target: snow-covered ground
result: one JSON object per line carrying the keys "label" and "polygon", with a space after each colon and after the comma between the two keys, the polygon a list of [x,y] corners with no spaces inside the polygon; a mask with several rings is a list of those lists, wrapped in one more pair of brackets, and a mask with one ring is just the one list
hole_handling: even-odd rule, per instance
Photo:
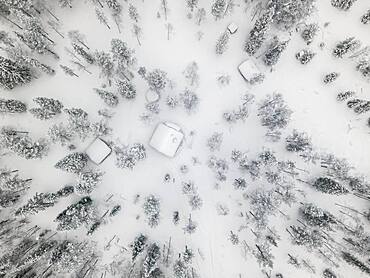
{"label": "snow-covered ground", "polygon": [[[183,73],[188,64],[195,61],[199,68],[199,86],[195,91],[200,99],[198,108],[190,114],[180,108],[170,109],[162,102],[160,112],[147,124],[139,118],[145,111],[145,94],[149,89],[147,83],[136,73],[133,81],[138,93],[134,100],[121,100],[109,124],[113,133],[104,139],[128,144],[141,143],[146,147],[147,158],[138,162],[132,170],[116,168],[113,154],[98,167],[104,172],[103,180],[91,195],[102,212],[113,205],[120,204],[123,211],[99,228],[90,238],[97,242],[102,264],[110,262],[117,249],[104,250],[104,246],[114,236],[119,239],[118,245],[127,247],[140,232],[162,245],[170,240],[175,253],[173,258],[187,246],[193,249],[195,254],[193,266],[202,278],[234,278],[265,277],[252,253],[245,254],[243,240],[254,249],[256,238],[241,213],[248,214],[248,200],[231,185],[235,178],[244,177],[248,184],[247,192],[266,186],[263,181],[253,181],[230,160],[230,154],[235,149],[246,151],[251,159],[264,149],[274,149],[279,160],[291,159],[311,173],[302,173],[299,178],[303,180],[311,179],[320,173],[320,167],[303,162],[297,155],[286,151],[284,139],[294,129],[308,133],[317,152],[328,152],[345,159],[360,173],[370,178],[370,132],[366,114],[357,115],[343,103],[336,101],[336,95],[343,90],[355,90],[358,97],[368,99],[370,85],[355,69],[355,62],[350,59],[337,59],[332,56],[332,50],[337,42],[351,36],[360,39],[364,46],[370,45],[370,26],[362,24],[359,19],[369,6],[367,1],[357,1],[347,13],[333,8],[328,1],[318,1],[316,11],[306,22],[317,22],[320,27],[319,33],[310,46],[317,54],[308,65],[300,65],[294,54],[307,46],[298,33],[293,30],[290,35],[273,29],[269,36],[278,35],[290,40],[277,65],[270,70],[260,59],[252,58],[266,76],[262,84],[248,85],[238,71],[237,66],[249,56],[242,49],[253,24],[250,14],[253,5],[240,1],[233,13],[216,22],[209,12],[205,21],[200,26],[187,17],[188,10],[184,1],[168,1],[167,21],[162,12],[159,19],[160,1],[132,1],[140,15],[139,24],[143,31],[139,45],[132,31],[131,21],[124,15],[120,34],[113,21],[109,18],[110,29],[97,21],[94,9],[82,1],[75,1],[72,8],[54,10],[62,23],[61,32],[77,29],[85,35],[90,48],[109,51],[111,38],[121,38],[134,50],[138,66],[145,66],[149,71],[158,68],[166,72],[171,83],[161,95],[181,94],[187,86]],[[66,108],[77,107],[84,109],[92,119],[98,119],[97,111],[104,105],[92,88],[100,88],[104,80],[99,77],[99,70],[93,66],[89,68],[92,74],[76,70],[79,78],[66,75],[51,58],[41,58],[58,69],[54,77],[44,75],[27,85],[8,91],[1,89],[1,97],[14,98],[25,102],[32,108],[32,98],[42,96],[60,99]],[[281,237],[277,248],[273,247],[274,265],[271,275],[281,272],[285,277],[322,277],[322,270],[329,266],[315,252],[309,252],[302,246],[293,245],[285,228],[297,223],[299,203],[290,207],[283,205],[280,209],[290,217],[289,221],[278,214],[270,219],[269,227],[275,227]],[[11,154],[0,159],[0,164],[20,171],[23,176],[34,180],[22,203],[37,192],[52,192],[75,182],[76,175],[54,169],[54,164],[69,152],[64,146],[52,145],[47,156],[39,160],[26,160]],[[279,142],[271,142],[265,138],[266,131],[257,115],[259,103],[274,92],[281,93],[293,115]],[[149,147],[148,143],[155,126],[162,121],[170,121],[178,124],[184,132],[185,140],[175,158],[168,158]],[[349,205],[361,210],[369,209],[369,202],[350,195],[338,196],[323,194],[296,180],[296,187],[305,191],[307,195],[298,197],[300,202],[312,202],[338,215],[339,208],[334,203]],[[1,126],[10,125],[30,132],[34,138],[46,137],[48,128],[62,120],[58,118],[42,122],[27,113],[20,115],[0,115]],[[57,224],[52,220],[67,206],[81,197],[74,195],[60,201],[54,206],[31,217],[31,223],[54,230]],[[244,93],[254,94],[256,100],[250,107],[250,115],[245,121],[229,124],[223,118],[223,113],[237,108]],[[160,223],[155,229],[147,225],[142,207],[145,197],[151,194],[159,198],[161,203]],[[229,166],[226,182],[219,182],[207,164],[211,155],[228,160]],[[188,203],[188,197],[182,193],[182,182],[193,181],[203,202],[200,210],[192,210]],[[215,43],[230,22],[235,22],[239,27],[238,31],[231,35],[228,49],[221,55],[215,54]],[[317,273],[295,268],[287,263],[287,253],[310,259]],[[339,277],[366,277],[366,274],[340,260],[338,268],[333,268]],[[70,56],[63,50],[69,41],[54,35],[56,52],[61,56],[60,63],[72,67]],[[223,141],[220,149],[212,153],[207,146],[207,139],[215,132],[223,133]],[[86,229],[81,228],[75,231],[61,232],[63,237],[85,239]],[[190,215],[198,225],[194,234],[185,233],[183,229]],[[331,84],[322,83],[324,75],[334,71],[340,72],[340,78]],[[94,138],[75,143],[78,151],[84,151]],[[238,234],[240,243],[234,246],[229,240],[230,230]],[[220,204],[228,206],[229,215],[219,215],[216,208]],[[222,86],[216,79],[222,75],[229,75],[230,83]],[[173,211],[180,211],[179,225],[172,224]],[[201,0],[199,6],[209,11],[211,3]],[[168,40],[166,23],[174,25]],[[174,277],[171,268],[164,268],[167,277]],[[174,181],[165,182],[164,177],[168,172]],[[183,173],[180,168],[185,164],[189,172]],[[196,38],[199,31],[204,32],[201,39]],[[370,227],[368,221],[365,225],[368,233]],[[239,230],[241,225],[247,225],[246,229]],[[326,43],[323,48],[318,47],[321,42]],[[193,158],[197,158],[200,163],[193,163]],[[133,202],[139,193],[140,199]],[[125,9],[129,3],[123,2]]]}

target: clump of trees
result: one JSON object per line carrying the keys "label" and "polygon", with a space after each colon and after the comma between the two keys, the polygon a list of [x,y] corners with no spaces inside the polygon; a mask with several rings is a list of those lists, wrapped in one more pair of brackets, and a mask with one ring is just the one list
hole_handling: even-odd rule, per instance
{"label": "clump of trees", "polygon": [[37,97],[33,99],[33,102],[37,104],[40,107],[32,108],[29,110],[32,115],[36,118],[42,120],[47,120],[53,118],[58,115],[62,113],[63,105],[61,101],[51,98],[41,97]]}
{"label": "clump of trees", "polygon": [[330,194],[337,195],[345,194],[349,192],[348,189],[336,181],[330,178],[326,177],[318,177],[313,184],[313,187],[320,191],[324,193]]}

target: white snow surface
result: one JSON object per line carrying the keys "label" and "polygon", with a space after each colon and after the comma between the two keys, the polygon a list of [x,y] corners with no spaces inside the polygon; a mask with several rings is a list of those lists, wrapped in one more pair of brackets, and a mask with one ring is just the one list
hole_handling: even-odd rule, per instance
{"label": "white snow surface", "polygon": [[[270,71],[265,67],[266,78],[263,83],[252,87],[248,85],[238,71],[237,66],[248,56],[243,50],[244,43],[253,25],[244,10],[245,4],[241,2],[233,14],[215,22],[210,14],[200,27],[186,17],[185,1],[169,1],[168,21],[175,27],[168,41],[164,17],[156,18],[161,1],[135,1],[141,17],[140,22],[143,32],[140,47],[131,31],[129,20],[124,16],[120,34],[111,19],[111,31],[96,20],[93,10],[80,1],[75,1],[73,9],[58,9],[57,13],[63,20],[62,31],[77,29],[86,35],[90,48],[109,50],[111,38],[122,38],[130,47],[135,48],[138,65],[143,65],[148,69],[161,68],[174,83],[161,94],[181,93],[186,87],[182,72],[190,62],[197,61],[199,68],[200,84],[196,91],[200,98],[199,109],[190,115],[181,109],[171,110],[164,107],[152,123],[144,124],[139,118],[144,111],[147,85],[137,73],[133,81],[138,91],[136,99],[132,101],[121,101],[110,123],[114,133],[108,139],[118,139],[124,144],[142,143],[146,146],[147,158],[136,165],[132,171],[115,167],[113,154],[99,168],[105,172],[101,185],[92,193],[92,197],[103,206],[109,206],[104,200],[113,194],[109,204],[121,204],[123,208],[120,214],[104,225],[92,236],[103,253],[103,260],[109,261],[112,254],[102,248],[115,234],[120,239],[119,245],[127,247],[136,235],[141,232],[147,234],[150,239],[163,244],[171,238],[175,250],[183,250],[185,245],[201,251],[203,259],[196,250],[195,267],[203,278],[250,278],[265,277],[255,259],[250,255],[244,257],[242,248],[231,244],[228,237],[231,230],[235,232],[244,223],[239,213],[246,209],[241,204],[245,201],[240,192],[233,190],[232,181],[243,174],[235,167],[230,168],[227,181],[220,184],[220,189],[215,189],[216,180],[211,170],[207,167],[207,160],[212,153],[206,147],[207,138],[215,131],[223,133],[222,149],[213,153],[218,157],[230,160],[230,153],[235,148],[248,151],[251,157],[266,147],[276,151],[279,158],[296,160],[296,155],[285,152],[283,139],[277,143],[268,142],[264,136],[266,129],[260,125],[255,104],[251,109],[249,118],[244,122],[229,125],[222,118],[223,113],[238,106],[242,95],[247,92],[254,94],[257,103],[273,92],[280,92],[293,112],[292,121],[284,132],[285,136],[293,129],[305,131],[310,135],[316,148],[347,159],[361,173],[370,176],[370,160],[369,127],[365,125],[367,117],[355,114],[342,103],[336,102],[336,93],[349,89],[357,91],[360,97],[369,98],[370,85],[355,70],[355,64],[348,59],[339,60],[332,57],[331,50],[338,41],[353,36],[360,39],[364,45],[370,44],[370,27],[360,23],[359,18],[369,5],[368,1],[357,1],[349,12],[342,12],[332,7],[328,1],[318,1],[317,10],[307,22],[318,22],[321,28],[311,47],[318,53],[309,65],[301,65],[294,57],[295,53],[306,46],[299,34],[293,31],[290,42],[277,65]],[[92,89],[102,84],[97,68],[91,67],[92,75],[79,71],[79,78],[67,76],[59,69],[54,77],[43,76],[26,86],[10,91],[1,90],[1,96],[22,100],[32,106],[32,98],[38,96],[54,97],[61,100],[66,107],[81,107],[93,118],[97,118],[97,111],[104,105]],[[284,211],[292,217],[289,221],[275,216],[270,223],[281,232],[282,239],[278,248],[273,249],[275,260],[274,273],[282,272],[285,277],[319,277],[326,265],[313,254],[302,247],[292,245],[284,229],[296,221],[297,208],[284,207]],[[33,178],[33,184],[27,196],[31,196],[36,192],[58,191],[64,184],[74,184],[75,176],[53,168],[56,162],[68,153],[67,149],[53,144],[47,157],[37,161],[20,159],[15,156],[8,156],[0,162],[20,170],[23,176]],[[163,121],[177,122],[185,132],[185,140],[177,156],[172,159],[167,158],[147,146],[154,126]],[[34,137],[45,137],[48,127],[55,121],[39,121],[28,114],[12,116],[6,115],[0,117],[1,124],[29,130]],[[152,193],[161,199],[161,219],[158,227],[150,228],[146,223],[142,208],[143,198]],[[57,214],[80,197],[74,196],[62,200],[53,207],[32,217],[33,223],[54,229],[57,225],[52,221]],[[185,195],[181,193],[182,182],[193,180],[203,201],[203,205],[200,210],[192,211]],[[215,55],[215,45],[218,37],[232,21],[239,26],[238,32],[231,37],[227,51],[221,56]],[[315,275],[287,264],[287,252],[309,258],[318,270]],[[308,193],[306,201],[312,201],[333,212],[338,211],[331,196],[319,193],[300,184]],[[367,276],[343,262],[336,271],[340,276],[361,278]],[[366,208],[366,202],[349,196],[340,196],[335,198],[339,203]],[[185,234],[183,228],[190,213],[199,226],[194,234]],[[341,76],[332,84],[324,85],[322,81],[324,75],[332,71],[341,71]],[[248,229],[238,232],[240,241],[246,240],[250,245],[254,245],[254,235]],[[56,49],[61,55],[62,64],[67,64],[70,59],[63,50],[63,39],[57,40]],[[228,216],[217,215],[216,207],[219,203],[227,205],[231,211]],[[219,87],[217,77],[224,74],[230,75],[231,79],[229,86]],[[86,229],[65,233],[66,237],[85,237]],[[180,212],[180,224],[176,226],[172,223],[172,213],[176,210]],[[166,172],[175,178],[175,182],[163,183]],[[84,151],[90,141],[77,144],[77,150]],[[189,167],[189,173],[180,173],[180,167],[185,164]],[[199,5],[209,10],[210,3],[201,0]],[[138,193],[141,197],[140,202],[134,205],[133,200]],[[192,157],[198,157],[200,164],[192,165]],[[205,33],[199,41],[196,34],[199,30]],[[325,42],[324,50],[319,49],[319,42]],[[256,187],[264,185],[250,182],[251,186]],[[331,22],[326,28],[322,27],[325,22]]]}

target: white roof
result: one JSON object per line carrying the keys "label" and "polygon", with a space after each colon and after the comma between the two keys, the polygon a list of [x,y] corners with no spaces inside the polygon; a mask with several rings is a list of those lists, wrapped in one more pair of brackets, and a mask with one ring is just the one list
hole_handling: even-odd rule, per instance
{"label": "white roof", "polygon": [[253,79],[260,75],[261,73],[255,64],[252,60],[248,59],[239,65],[238,69],[241,74],[248,82],[253,81]]}
{"label": "white roof", "polygon": [[238,29],[238,27],[236,23],[233,22],[229,24],[227,28],[231,34],[234,34]]}
{"label": "white roof", "polygon": [[161,153],[169,157],[174,157],[182,142],[184,137],[184,135],[181,131],[180,127],[173,123],[168,122],[164,122],[157,125],[150,140],[149,145]]}
{"label": "white roof", "polygon": [[101,139],[100,138],[96,138],[88,147],[86,150],[86,153],[89,158],[93,163],[97,164],[101,164],[111,153],[111,148]]}

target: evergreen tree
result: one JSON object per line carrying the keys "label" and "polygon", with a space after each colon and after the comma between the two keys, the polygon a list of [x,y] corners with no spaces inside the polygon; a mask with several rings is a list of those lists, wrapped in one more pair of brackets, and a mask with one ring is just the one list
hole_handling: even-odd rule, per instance
{"label": "evergreen tree", "polygon": [[230,35],[228,31],[226,31],[222,33],[218,40],[216,44],[216,54],[220,55],[224,53],[227,50],[230,37]]}
{"label": "evergreen tree", "polygon": [[112,58],[109,53],[102,51],[96,51],[94,55],[95,64],[100,68],[101,72],[100,71],[100,76],[109,79],[113,76],[114,70],[114,65],[112,59]]}
{"label": "evergreen tree", "polygon": [[75,52],[83,58],[87,63],[92,64],[93,64],[95,60],[93,56],[89,53],[81,46],[75,43],[72,43],[72,46]]}
{"label": "evergreen tree", "polygon": [[307,45],[311,44],[317,34],[319,30],[319,28],[317,24],[315,23],[310,24],[306,25],[301,34],[301,36],[303,39],[307,44]]}
{"label": "evergreen tree", "polygon": [[88,113],[82,109],[80,108],[73,108],[69,109],[64,109],[64,111],[68,116],[68,129],[72,132],[77,135],[83,140],[90,134],[91,130],[90,126],[91,124],[88,118]]}
{"label": "evergreen tree", "polygon": [[361,17],[361,22],[364,24],[369,24],[370,22],[370,9],[366,11]]}
{"label": "evergreen tree", "polygon": [[75,190],[76,192],[81,195],[86,195],[90,194],[101,181],[103,174],[104,173],[98,170],[86,170],[88,171],[83,171],[78,174],[77,185],[76,183]]}
{"label": "evergreen tree", "polygon": [[211,9],[211,13],[214,17],[216,21],[217,20],[223,18],[225,14],[227,4],[226,0],[214,0],[214,2],[212,5]]}
{"label": "evergreen tree", "polygon": [[117,89],[118,92],[123,98],[128,99],[134,99],[136,96],[136,90],[133,84],[130,82],[124,79],[125,80],[118,80],[116,81]]}
{"label": "evergreen tree", "polygon": [[340,74],[336,72],[332,72],[330,73],[325,75],[323,80],[324,84],[328,84],[334,82],[340,75]]}
{"label": "evergreen tree", "polygon": [[133,55],[134,55],[134,50],[129,48],[125,42],[119,39],[112,39],[111,42],[111,51],[113,55],[113,60],[125,65],[126,66],[132,66],[135,62],[136,60]]}
{"label": "evergreen tree", "polygon": [[25,103],[21,101],[13,99],[4,99],[0,98],[0,113],[23,113],[27,111],[27,107]]}
{"label": "evergreen tree", "polygon": [[60,169],[67,172],[76,173],[80,173],[86,165],[88,160],[87,155],[84,153],[80,153],[76,152],[66,156],[59,161],[55,164],[55,168]]}
{"label": "evergreen tree", "polygon": [[104,102],[107,105],[111,107],[115,107],[117,106],[119,102],[119,98],[114,94],[108,91],[100,89],[94,88],[94,90]]}
{"label": "evergreen tree", "polygon": [[280,58],[281,54],[286,48],[289,41],[279,41],[276,36],[273,41],[265,52],[263,58],[264,63],[268,66],[272,66],[277,64],[277,63]]}
{"label": "evergreen tree", "polygon": [[18,170],[11,170],[4,168],[0,168],[0,189],[6,191],[8,190],[13,191],[23,190],[28,188],[32,179],[24,179],[20,178],[18,174]]}
{"label": "evergreen tree", "polygon": [[199,98],[197,94],[194,91],[187,89],[186,88],[184,92],[180,94],[180,100],[183,106],[188,113],[195,112],[199,104]]}
{"label": "evergreen tree", "polygon": [[352,6],[357,0],[331,0],[331,5],[336,8],[346,11],[350,9]]}
{"label": "evergreen tree", "polygon": [[66,75],[77,77],[79,77],[70,67],[63,65],[59,65],[60,67]]}
{"label": "evergreen tree", "polygon": [[143,263],[142,274],[142,278],[158,278],[160,277],[162,272],[159,268],[158,266],[161,255],[160,247],[155,243],[151,243],[153,244],[150,244],[147,250],[147,253]]}
{"label": "evergreen tree", "polygon": [[140,255],[143,252],[147,243],[148,238],[145,235],[141,234],[140,235],[136,237],[134,241],[130,246],[130,247],[132,250],[132,261],[136,261],[135,260],[139,254]]}
{"label": "evergreen tree", "polygon": [[320,177],[314,182],[313,187],[315,188],[321,192],[329,194],[338,195],[344,194],[348,193],[348,189],[347,189],[342,185],[330,178],[326,177]]}
{"label": "evergreen tree", "polygon": [[99,22],[104,25],[109,29],[111,29],[108,23],[108,20],[102,9],[96,8],[95,11],[96,16]]}
{"label": "evergreen tree", "polygon": [[370,61],[363,60],[361,61],[357,64],[356,68],[362,75],[362,76],[366,78],[370,78]]}
{"label": "evergreen tree", "polygon": [[323,277],[326,278],[337,278],[337,274],[336,276],[332,271],[333,270],[328,269],[325,269],[323,272]]}
{"label": "evergreen tree", "polygon": [[150,89],[159,93],[162,91],[163,91],[167,84],[167,73],[162,70],[158,69],[154,69],[153,71],[147,73],[146,75],[146,79],[148,83]]}
{"label": "evergreen tree", "polygon": [[137,163],[138,162],[146,158],[146,151],[145,146],[139,143],[136,143],[131,146],[115,146],[113,150],[116,156],[116,166],[123,169],[127,168],[129,169],[133,169],[133,168]]}
{"label": "evergreen tree", "polygon": [[300,50],[302,51],[297,52],[295,56],[298,61],[303,65],[307,64],[315,57],[316,53],[315,54],[312,50],[306,49]]}
{"label": "evergreen tree", "polygon": [[312,149],[312,145],[311,140],[307,134],[303,132],[298,132],[297,130],[293,130],[293,133],[286,138],[286,144],[285,146],[287,151],[294,152],[302,152],[311,151]]}
{"label": "evergreen tree", "polygon": [[148,223],[150,227],[154,227],[158,226],[160,217],[160,202],[158,198],[157,198],[153,195],[149,195],[146,199],[143,206],[144,210],[145,215],[146,213]]}
{"label": "evergreen tree", "polygon": [[[89,50],[90,49],[86,43],[85,40],[85,36],[77,30],[72,30],[68,32],[68,36],[73,44],[80,44],[84,46],[85,48]],[[76,49],[75,50],[78,54],[78,50]],[[83,56],[82,54],[81,56]]]}
{"label": "evergreen tree", "polygon": [[273,20],[274,12],[274,8],[270,8],[259,18],[258,18],[249,34],[248,40],[247,41],[244,47],[244,50],[250,55],[254,55],[256,52],[262,45],[266,38],[266,34],[269,28],[269,27]]}
{"label": "evergreen tree", "polygon": [[343,251],[342,252],[342,258],[349,264],[355,266],[361,270],[363,272],[369,275],[370,275],[370,268],[364,263],[360,261],[360,260],[350,253]]}
{"label": "evergreen tree", "polygon": [[350,37],[346,39],[337,43],[334,49],[333,48],[333,53],[334,57],[338,58],[342,58],[347,54],[354,51],[360,47],[361,45],[360,41],[356,40],[355,37]]}
{"label": "evergreen tree", "polygon": [[16,63],[11,60],[8,59],[1,56],[0,57],[0,85],[6,89],[10,89],[9,90],[13,89],[17,86],[28,83],[29,82],[33,79],[33,77],[29,68],[22,66],[17,65]]}
{"label": "evergreen tree", "polygon": [[300,212],[303,218],[309,226],[316,226],[322,228],[328,228],[331,224],[335,224],[336,222],[335,217],[328,212],[312,204],[306,203],[308,204],[304,204],[300,209]]}
{"label": "evergreen tree", "polygon": [[91,223],[95,218],[95,211],[92,199],[89,197],[82,197],[78,202],[73,204],[69,206],[63,211],[58,215],[54,221],[58,223],[57,229],[58,231],[73,230],[78,228],[83,225],[87,225]]}
{"label": "evergreen tree", "polygon": [[353,91],[346,91],[338,93],[337,98],[338,101],[343,101],[348,99],[349,98],[354,96],[355,94],[355,92]]}
{"label": "evergreen tree", "polygon": [[303,245],[307,247],[309,249],[314,249],[319,248],[323,245],[323,241],[322,236],[319,231],[300,227],[298,226],[290,226],[291,230],[290,230],[293,237],[293,243],[297,245]]}
{"label": "evergreen tree", "polygon": [[45,210],[46,208],[54,206],[58,198],[56,194],[54,193],[36,193],[26,204],[18,209],[15,214],[17,215],[21,215],[26,216],[30,214],[36,214],[41,211]]}
{"label": "evergreen tree", "polygon": [[61,123],[57,124],[56,124],[50,127],[48,131],[48,136],[52,143],[59,143],[63,146],[70,143],[73,137],[73,135],[70,130]]}
{"label": "evergreen tree", "polygon": [[50,98],[42,97],[38,97],[33,99],[33,101],[40,107],[38,108],[32,108],[29,110],[32,115],[36,118],[42,120],[46,120],[50,119],[54,117],[62,112],[63,104],[58,100]]}

